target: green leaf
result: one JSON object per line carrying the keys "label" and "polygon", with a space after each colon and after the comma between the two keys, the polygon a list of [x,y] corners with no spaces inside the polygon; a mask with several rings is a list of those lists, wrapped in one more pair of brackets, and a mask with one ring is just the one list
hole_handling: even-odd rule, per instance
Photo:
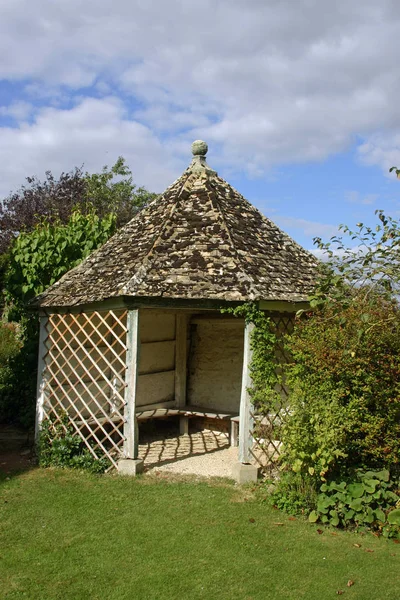
{"label": "green leaf", "polygon": [[357,498],[355,499],[349,503],[349,507],[355,511],[358,512],[362,509],[363,505],[362,499],[361,498]]}
{"label": "green leaf", "polygon": [[316,511],[312,511],[309,516],[308,518],[309,522],[314,523],[318,521],[319,517],[318,513]]}
{"label": "green leaf", "polygon": [[332,526],[336,527],[340,524],[340,520],[338,515],[336,511],[330,511],[331,516],[330,523]]}
{"label": "green leaf", "polygon": [[390,524],[400,526],[400,509],[396,509],[389,512],[387,519]]}
{"label": "green leaf", "polygon": [[347,489],[348,491],[351,495],[353,499],[360,498],[364,493],[364,487],[362,483],[352,483],[348,485]]}
{"label": "green leaf", "polygon": [[375,512],[375,516],[377,520],[382,522],[383,524],[386,520],[386,517],[384,511],[380,509],[379,508],[374,511]]}

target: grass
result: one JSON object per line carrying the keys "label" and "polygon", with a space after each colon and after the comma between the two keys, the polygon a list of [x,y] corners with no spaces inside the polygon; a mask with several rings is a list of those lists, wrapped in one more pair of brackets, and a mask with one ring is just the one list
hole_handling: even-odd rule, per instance
{"label": "grass", "polygon": [[[398,581],[400,546],[384,539],[328,530],[319,535],[316,526],[290,518],[251,499],[251,493],[239,489],[228,482],[169,481],[165,476],[133,479],[109,476],[98,477],[71,471],[36,469],[0,482],[0,598],[112,600],[130,598],[137,600],[199,599],[280,600],[325,600],[336,597],[341,589],[345,598],[368,600],[399,600]],[[354,581],[354,585],[347,587],[348,580]]]}

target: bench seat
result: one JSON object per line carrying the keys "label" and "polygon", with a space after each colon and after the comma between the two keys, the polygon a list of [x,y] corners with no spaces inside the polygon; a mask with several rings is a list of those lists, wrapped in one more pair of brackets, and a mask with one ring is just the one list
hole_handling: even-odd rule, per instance
{"label": "bench seat", "polygon": [[136,415],[138,421],[144,421],[155,418],[167,418],[173,416],[180,416],[180,434],[189,434],[189,418],[196,417],[221,420],[230,422],[230,441],[231,445],[237,445],[238,431],[238,414],[233,412],[215,410],[205,407],[189,405],[179,408],[161,408],[147,409],[143,411],[137,410]]}

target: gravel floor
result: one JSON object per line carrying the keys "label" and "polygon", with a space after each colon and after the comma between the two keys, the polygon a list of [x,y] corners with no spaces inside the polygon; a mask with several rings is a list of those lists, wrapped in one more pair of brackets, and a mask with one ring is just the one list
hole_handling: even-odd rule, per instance
{"label": "gravel floor", "polygon": [[139,456],[144,460],[146,471],[160,472],[170,472],[182,474],[190,474],[208,477],[231,477],[233,465],[237,459],[238,453],[237,447],[230,447],[228,434],[209,430],[194,431],[187,435],[177,435],[176,429],[166,428],[158,428],[154,431],[140,432]]}

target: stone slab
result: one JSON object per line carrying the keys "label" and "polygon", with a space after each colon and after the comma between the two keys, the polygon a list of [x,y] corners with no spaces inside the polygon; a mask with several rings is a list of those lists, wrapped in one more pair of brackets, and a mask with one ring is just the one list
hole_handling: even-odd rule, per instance
{"label": "stone slab", "polygon": [[259,468],[252,464],[238,462],[233,465],[232,474],[233,478],[237,483],[242,484],[253,482],[257,482]]}
{"label": "stone slab", "polygon": [[144,461],[141,459],[121,459],[118,463],[118,473],[122,475],[136,476],[144,471]]}

